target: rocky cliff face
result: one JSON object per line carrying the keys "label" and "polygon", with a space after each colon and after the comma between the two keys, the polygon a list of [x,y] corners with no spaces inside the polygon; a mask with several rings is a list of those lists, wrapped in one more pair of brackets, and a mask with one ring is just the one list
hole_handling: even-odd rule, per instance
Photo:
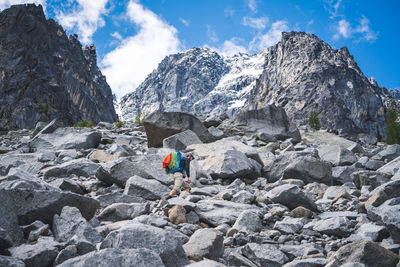
{"label": "rocky cliff face", "polygon": [[254,109],[269,104],[283,107],[291,120],[299,124],[306,124],[310,111],[317,111],[323,127],[351,133],[365,132],[375,136],[378,128],[381,135],[384,135],[385,108],[394,98],[374,81],[366,78],[346,48],[335,50],[314,35],[299,32],[283,33],[282,40],[276,45],[255,55],[240,54],[227,58],[207,49],[196,48],[166,57],[155,71],[133,92],[122,98],[121,105],[123,119],[134,119],[139,112],[145,116],[156,110],[189,112],[198,115],[214,115],[224,113],[231,115],[239,109]]}
{"label": "rocky cliff face", "polygon": [[83,120],[96,122],[103,121],[113,122],[117,117],[113,106],[111,90],[96,64],[96,51],[94,45],[83,49],[76,35],[68,37],[61,26],[51,19],[46,19],[41,6],[31,5],[17,5],[3,11],[0,15],[0,127],[7,128],[33,128],[38,121],[49,121],[56,118],[66,125],[74,124],[79,120]]}

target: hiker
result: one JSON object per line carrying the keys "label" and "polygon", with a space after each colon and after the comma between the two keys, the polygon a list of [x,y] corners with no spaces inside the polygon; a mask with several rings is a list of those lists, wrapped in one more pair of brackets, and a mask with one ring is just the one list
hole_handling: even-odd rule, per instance
{"label": "hiker", "polygon": [[[186,190],[184,191],[190,192],[191,187],[190,186],[191,182],[190,173],[190,162],[194,159],[195,159],[192,153],[187,153],[186,156],[181,156],[181,153],[178,151],[172,153],[166,157],[166,158],[170,156],[172,157],[172,161],[174,161],[174,156],[177,157],[177,161],[179,162],[179,166],[178,166],[174,169],[170,169],[167,167],[165,168],[167,173],[173,173],[174,185],[173,189],[172,189],[167,198],[169,198],[173,197],[178,194],[180,194],[181,190]],[[187,175],[187,182],[184,181],[184,179]]]}

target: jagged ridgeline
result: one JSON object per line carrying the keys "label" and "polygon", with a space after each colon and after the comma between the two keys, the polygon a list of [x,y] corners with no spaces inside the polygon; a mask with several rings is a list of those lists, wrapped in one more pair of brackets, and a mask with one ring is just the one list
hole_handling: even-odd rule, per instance
{"label": "jagged ridgeline", "polygon": [[75,35],[68,37],[62,27],[52,19],[46,19],[41,5],[28,4],[30,5],[16,5],[0,13],[0,128],[33,128],[38,121],[49,121],[56,118],[65,125],[72,125],[81,120],[96,122],[103,121],[112,122],[118,119],[113,104],[113,99],[111,90],[96,64],[96,51],[94,45],[83,48]]}
{"label": "jagged ridgeline", "polygon": [[122,114],[124,119],[135,119],[137,113],[145,116],[156,110],[189,112],[198,115],[217,115],[223,113],[231,115],[238,109],[255,109],[271,104],[283,107],[291,120],[299,124],[306,124],[311,111],[318,112],[322,127],[354,134],[362,132],[376,136],[378,128],[381,135],[385,135],[385,102],[393,99],[385,88],[380,88],[375,81],[366,78],[349,52],[345,47],[339,50],[334,49],[314,35],[301,32],[282,33],[282,40],[274,46],[255,55],[239,54],[232,57],[224,57],[213,51],[203,48],[194,48],[184,52],[167,56],[136,90],[122,98],[121,103]]}

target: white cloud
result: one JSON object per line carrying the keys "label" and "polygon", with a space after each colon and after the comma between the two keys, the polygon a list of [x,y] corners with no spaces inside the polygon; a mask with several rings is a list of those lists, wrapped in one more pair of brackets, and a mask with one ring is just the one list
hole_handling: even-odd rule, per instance
{"label": "white cloud", "polygon": [[67,29],[77,31],[80,41],[86,44],[90,43],[93,35],[99,27],[101,27],[105,25],[104,19],[101,17],[107,12],[106,5],[109,0],[77,0],[78,5],[70,13],[66,13],[59,11],[56,17],[59,22]]}
{"label": "white cloud", "polygon": [[333,37],[336,41],[337,40],[341,37],[346,38],[354,37],[358,37],[358,41],[364,40],[369,41],[374,41],[377,39],[378,33],[374,32],[370,27],[370,22],[364,15],[360,20],[358,25],[356,27],[352,27],[352,25],[347,20],[343,19],[339,21],[337,27],[337,31]]}
{"label": "white cloud", "polygon": [[265,29],[267,24],[269,20],[267,17],[254,18],[246,16],[247,17],[243,17],[242,21],[242,25],[254,28],[260,30],[261,30]]}
{"label": "white cloud", "polygon": [[223,55],[229,57],[239,53],[248,53],[247,49],[242,45],[239,44],[242,42],[242,39],[235,37],[229,40],[225,40],[223,44],[219,47],[211,47],[206,45],[205,47],[207,47],[214,50]]}
{"label": "white cloud", "polygon": [[187,27],[191,24],[186,20],[182,18],[179,18],[180,21]]}
{"label": "white cloud", "polygon": [[328,7],[325,6],[325,9],[329,12],[331,16],[329,17],[332,19],[337,17],[340,15],[338,14],[342,1],[343,0],[337,0],[336,2],[333,0],[326,0],[325,2],[327,3]]}
{"label": "white cloud", "polygon": [[258,6],[257,8],[258,2],[257,4],[258,0],[247,0],[248,2],[248,6],[251,11],[255,13],[259,12],[258,11]]}
{"label": "white cloud", "polygon": [[232,17],[234,15],[235,11],[235,10],[230,7],[225,7],[224,11],[225,17]]}
{"label": "white cloud", "polygon": [[218,42],[219,40],[217,33],[214,31],[210,25],[207,25],[207,35],[211,42],[214,43]]}
{"label": "white cloud", "polygon": [[10,0],[0,0],[0,11],[4,9],[8,8],[12,5],[23,4],[31,3],[40,4],[42,5],[44,10],[46,9],[46,0]]}
{"label": "white cloud", "polygon": [[115,32],[110,35],[116,39],[121,41],[123,38],[120,33],[116,32]]}
{"label": "white cloud", "polygon": [[102,71],[107,78],[108,83],[117,97],[121,97],[125,94],[134,90],[157,66],[166,55],[177,52],[180,48],[180,42],[177,36],[177,30],[172,26],[165,22],[150,10],[146,9],[142,5],[131,0],[128,5],[127,14],[130,20],[138,27],[138,31],[136,35],[128,37],[121,41],[120,45],[114,50],[108,53],[104,58],[102,62]]}
{"label": "white cloud", "polygon": [[289,26],[286,24],[289,23],[285,20],[280,20],[274,22],[271,27],[268,31],[268,32],[264,34],[260,34],[254,37],[249,46],[249,50],[252,51],[256,52],[274,45],[281,40],[281,33],[289,30]]}

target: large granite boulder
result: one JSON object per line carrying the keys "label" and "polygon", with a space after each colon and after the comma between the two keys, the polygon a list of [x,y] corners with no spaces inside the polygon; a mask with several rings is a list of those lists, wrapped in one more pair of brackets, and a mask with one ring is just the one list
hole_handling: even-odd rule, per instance
{"label": "large granite boulder", "polygon": [[149,213],[149,203],[115,203],[108,206],[103,210],[101,212],[97,217],[99,220],[115,222],[125,220],[132,219],[141,215]]}
{"label": "large granite boulder", "polygon": [[261,209],[253,205],[246,204],[236,203],[229,201],[209,199],[197,201],[195,210],[194,210],[201,220],[215,227],[224,223],[231,225],[233,224],[241,213],[246,210],[253,210],[258,211]]}
{"label": "large granite boulder", "polygon": [[38,121],[50,122],[54,118],[65,125],[74,125],[80,120],[91,121],[95,123],[102,121],[112,122],[117,120],[117,115],[114,110],[112,92],[105,79],[97,66],[96,50],[94,45],[83,48],[75,35],[68,37],[61,25],[52,19],[46,19],[42,5],[15,5],[1,12],[0,25],[1,30],[0,37],[1,49],[0,66],[2,66],[0,89],[0,128],[34,128]]}
{"label": "large granite boulder", "polygon": [[43,175],[44,179],[55,178],[69,177],[73,175],[81,176],[89,178],[89,177],[99,175],[97,176],[101,177],[101,173],[105,170],[98,170],[102,167],[98,164],[94,163],[90,160],[85,158],[80,158],[82,159],[77,159],[66,162],[56,166],[47,168],[43,170]]}
{"label": "large granite boulder", "polygon": [[199,138],[202,142],[206,143],[214,141],[215,139],[208,131],[206,127],[202,124],[200,120],[193,115],[187,113],[179,112],[171,112],[155,111],[147,117],[143,122],[146,132],[148,140],[148,147],[162,147],[164,139],[178,133],[182,132],[186,130],[190,130],[194,132]]}
{"label": "large granite boulder", "polygon": [[81,256],[70,259],[62,263],[59,267],[98,267],[121,266],[141,266],[145,267],[164,266],[163,262],[158,254],[148,249],[144,248],[128,249],[106,248],[98,251],[94,251]]}
{"label": "large granite boulder", "polygon": [[144,199],[151,200],[155,200],[159,199],[170,191],[168,187],[153,179],[146,179],[136,175],[128,179],[124,190],[124,194],[129,195],[140,197]]}
{"label": "large granite boulder", "polygon": [[102,237],[91,225],[85,218],[83,218],[79,210],[75,207],[69,207],[67,206],[62,209],[61,215],[54,215],[53,224],[53,233],[56,238],[63,241],[63,242],[67,242],[75,235],[88,241],[94,244],[98,243],[102,241]]}
{"label": "large granite boulder", "polygon": [[163,141],[163,147],[165,148],[169,148],[177,150],[182,150],[186,149],[188,145],[195,144],[201,144],[202,142],[199,138],[194,132],[190,130],[186,130],[186,131],[181,132],[166,138]]}
{"label": "large granite boulder", "polygon": [[213,260],[217,260],[223,253],[224,248],[223,241],[223,234],[217,230],[209,228],[201,229],[194,232],[187,243],[182,246],[186,254],[190,259],[198,261],[204,258]]}
{"label": "large granite boulder", "polygon": [[399,261],[399,256],[389,250],[386,249],[374,242],[366,240],[359,240],[343,246],[329,258],[328,262],[338,261],[338,265],[349,263],[358,262],[370,267],[379,267],[384,266],[391,267],[395,267]]}
{"label": "large granite boulder", "polygon": [[218,128],[223,130],[226,133],[230,135],[236,135],[239,133],[246,133],[269,136],[276,140],[284,140],[288,138],[292,138],[293,142],[301,142],[301,137],[299,131],[295,125],[291,124],[283,108],[273,105],[268,105],[262,108],[254,110],[242,110],[237,112],[231,120],[225,120]]}
{"label": "large granite boulder", "polygon": [[6,191],[0,190],[0,215],[1,213],[0,220],[0,251],[9,247],[20,244],[23,238],[23,234],[18,224],[18,220],[17,215],[15,211],[15,206],[12,194]]}
{"label": "large granite boulder", "polygon": [[267,244],[247,243],[241,250],[243,255],[249,259],[253,262],[258,266],[266,266],[277,267],[281,266],[289,260],[287,256],[276,246],[271,244]]}
{"label": "large granite boulder", "polygon": [[377,172],[383,173],[389,175],[393,175],[400,170],[400,156],[399,156],[386,164],[377,170]]}
{"label": "large granite boulder", "polygon": [[297,158],[287,166],[284,170],[282,177],[284,179],[298,179],[302,180],[306,183],[310,183],[314,182],[323,183],[328,185],[332,185],[332,168],[330,163],[320,160],[310,156],[302,157]]}
{"label": "large granite boulder", "polygon": [[133,223],[119,229],[110,233],[101,244],[101,248],[111,248],[126,249],[147,248],[158,254],[161,258],[165,266],[184,266],[190,263],[189,262],[180,242],[177,237],[170,232],[152,226],[139,223]]}
{"label": "large granite boulder", "polygon": [[303,192],[297,185],[289,184],[284,184],[274,188],[266,193],[265,196],[272,200],[273,202],[281,204],[287,206],[290,210],[301,206],[309,209],[313,211],[317,211],[317,206],[313,198],[310,194]]}
{"label": "large granite boulder", "polygon": [[355,154],[347,149],[341,146],[337,145],[326,145],[318,148],[318,152],[321,159],[330,162],[335,166],[351,165],[352,164],[356,162],[357,162],[357,158]]}

